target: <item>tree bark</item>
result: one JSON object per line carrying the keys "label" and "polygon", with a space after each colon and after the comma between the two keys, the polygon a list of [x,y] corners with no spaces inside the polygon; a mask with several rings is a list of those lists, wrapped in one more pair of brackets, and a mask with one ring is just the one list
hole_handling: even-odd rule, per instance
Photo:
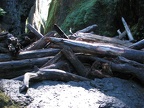
{"label": "tree bark", "polygon": [[27,28],[37,36],[38,38],[39,39],[43,37],[43,35],[37,31],[34,27],[31,26],[33,25],[27,24]]}
{"label": "tree bark", "polygon": [[122,48],[114,46],[109,45],[97,44],[99,43],[95,44],[84,42],[72,40],[59,38],[50,37],[48,38],[47,39],[48,42],[52,42],[59,45],[64,46],[70,46],[68,47],[72,48],[73,51],[78,52],[86,53],[91,54],[103,55],[108,56],[122,56],[128,59],[136,61],[142,63],[144,63],[144,52],[142,51],[135,50],[131,49],[124,47],[126,48]]}
{"label": "tree bark", "polygon": [[43,49],[39,50],[25,51],[18,53],[20,54],[15,57],[12,56],[8,54],[0,54],[0,62],[8,61],[13,60],[20,60],[25,59],[40,58],[50,56],[54,56],[56,54],[61,50],[57,49],[54,49],[50,48],[52,49]]}
{"label": "tree bark", "polygon": [[124,41],[117,39],[104,36],[97,35],[89,33],[79,33],[81,32],[77,33],[78,34],[74,35],[75,38],[79,38],[84,41],[88,41],[89,43],[89,41],[96,42],[102,42],[107,43],[120,45],[124,46],[128,46],[132,45],[132,43],[127,41]]}
{"label": "tree bark", "polygon": [[41,49],[42,48],[47,44],[46,39],[48,37],[54,36],[54,33],[56,32],[50,32],[45,36],[44,36],[37,41],[31,44],[31,45],[24,49],[24,50],[28,51],[32,50]]}
{"label": "tree bark", "polygon": [[75,55],[70,48],[66,47],[63,49],[62,50],[62,51],[65,56],[74,67],[76,70],[78,74],[79,75],[80,75],[84,77],[86,77],[88,75],[88,71],[85,67],[79,60]]}
{"label": "tree bark", "polygon": [[128,47],[130,48],[138,50],[140,50],[144,48],[144,39],[142,40],[141,40],[137,42],[130,46]]}
{"label": "tree bark", "polygon": [[23,68],[25,71],[25,69],[29,69],[29,70],[35,66],[41,67],[42,65],[48,61],[51,57],[47,57],[43,58],[39,58],[29,59],[14,61],[2,62],[0,62],[0,78],[7,78],[11,77],[12,79],[12,77],[18,75],[16,74],[20,74],[15,71],[19,71],[21,70],[22,72]]}
{"label": "tree bark", "polygon": [[62,52],[60,51],[59,53],[54,56],[54,57],[44,64],[41,68],[45,67],[57,62],[62,56]]}
{"label": "tree bark", "polygon": [[68,72],[56,69],[45,69],[41,70],[36,73],[26,73],[24,76],[24,88],[23,87],[20,91],[21,93],[24,89],[25,90],[25,88],[29,88],[29,81],[34,79],[37,80],[46,80],[61,81],[66,81],[64,82],[73,81],[89,81],[90,79],[76,75],[75,74],[69,73]]}

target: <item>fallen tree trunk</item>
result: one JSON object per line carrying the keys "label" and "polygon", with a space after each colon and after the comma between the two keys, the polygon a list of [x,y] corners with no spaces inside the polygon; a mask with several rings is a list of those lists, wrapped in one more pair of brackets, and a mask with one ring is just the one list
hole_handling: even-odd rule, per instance
{"label": "fallen tree trunk", "polygon": [[85,67],[79,60],[75,55],[70,48],[66,47],[67,48],[62,49],[62,51],[65,56],[74,67],[76,70],[79,76],[80,75],[84,77],[86,77],[88,73],[88,71]]}
{"label": "fallen tree trunk", "polygon": [[80,32],[83,33],[88,33],[94,31],[95,31],[95,30],[97,26],[98,25],[94,24],[92,25],[87,27],[83,29],[78,31],[75,33],[73,34],[78,35],[76,34]]}
{"label": "fallen tree trunk", "polygon": [[21,75],[22,76],[19,76],[11,79],[16,80],[23,81],[24,79],[24,75],[21,74],[26,74],[24,73],[29,72],[36,73],[38,71],[45,69],[58,69],[63,70],[69,72],[70,68],[69,70],[69,65],[64,61],[60,61],[56,63],[54,63],[52,64],[42,68],[39,68],[36,72],[35,68],[31,70],[24,70],[19,72],[15,72],[17,73]]}
{"label": "fallen tree trunk", "polygon": [[83,77],[70,73],[68,73],[68,72],[56,69],[43,69],[41,70],[36,73],[26,73],[24,76],[24,85],[21,89],[20,87],[20,92],[22,92],[26,90],[28,87],[29,89],[29,81],[32,80],[47,80],[62,81],[66,81],[64,82],[73,81],[89,81],[90,79]]}
{"label": "fallen tree trunk", "polygon": [[89,33],[80,33],[82,32],[78,33],[75,35],[74,36],[75,38],[79,38],[84,41],[88,41],[89,42],[90,41],[95,42],[99,42],[97,43],[102,42],[107,43],[120,45],[124,46],[128,46],[132,45],[132,43],[127,41],[124,41],[117,39],[104,36],[97,35]]}
{"label": "fallen tree trunk", "polygon": [[122,16],[122,22],[124,26],[127,33],[128,37],[130,41],[133,41],[134,39],[130,30],[124,18]]}
{"label": "fallen tree trunk", "polygon": [[38,50],[26,51],[20,52],[20,54],[18,56],[14,57],[8,54],[0,54],[0,62],[8,61],[13,60],[20,60],[25,59],[40,58],[50,56],[54,56],[56,54],[61,50],[59,49],[55,49],[49,48],[51,49],[44,49]]}
{"label": "fallen tree trunk", "polygon": [[142,40],[141,40],[135,43],[128,47],[130,48],[138,50],[140,50],[144,48],[144,39]]}
{"label": "fallen tree trunk", "polygon": [[68,36],[61,30],[61,28],[57,25],[55,23],[54,28],[56,31],[61,37],[62,38],[66,38],[67,40]]}
{"label": "fallen tree trunk", "polygon": [[115,63],[111,61],[109,61],[98,57],[90,56],[86,56],[89,58],[102,63],[108,63],[108,64],[114,74],[115,73],[117,72],[125,74],[126,73],[131,74],[137,77],[141,82],[142,83],[144,84],[144,68],[139,68],[134,66],[127,63],[121,63],[117,64],[119,63]]}
{"label": "fallen tree trunk", "polygon": [[31,24],[27,24],[27,28],[37,36],[38,38],[39,39],[43,37],[45,37],[40,33],[34,28],[34,26],[33,28]]}
{"label": "fallen tree trunk", "polygon": [[55,32],[50,32],[45,36],[44,36],[37,41],[32,44],[23,50],[25,50],[26,51],[40,49],[42,48],[48,43],[45,41],[47,37],[49,37],[54,36]]}
{"label": "fallen tree trunk", "polygon": [[44,66],[48,66],[58,61],[62,56],[61,50],[59,53],[54,56],[54,57],[44,64],[41,68],[46,67]]}
{"label": "fallen tree trunk", "polygon": [[52,42],[59,45],[64,46],[70,46],[68,47],[72,48],[73,51],[78,52],[86,53],[91,54],[103,55],[108,56],[122,56],[128,59],[136,61],[142,63],[144,63],[144,52],[142,51],[135,50],[124,47],[126,48],[122,48],[109,45],[95,44],[84,42],[73,40],[66,39],[60,38],[48,37],[47,40],[48,42]]}
{"label": "fallen tree trunk", "polygon": [[11,77],[12,79],[12,76],[16,76],[18,73],[15,71],[19,71],[25,69],[23,70],[33,68],[35,66],[36,66],[40,67],[50,59],[52,58],[50,57],[43,57],[45,58],[40,58],[28,59],[15,61],[1,62],[0,63],[0,78],[4,78]]}

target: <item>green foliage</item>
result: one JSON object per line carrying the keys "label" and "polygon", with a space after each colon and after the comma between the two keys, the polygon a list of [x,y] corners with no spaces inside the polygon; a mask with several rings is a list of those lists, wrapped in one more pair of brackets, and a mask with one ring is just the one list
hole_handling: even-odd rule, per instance
{"label": "green foliage", "polygon": [[46,23],[45,26],[45,33],[46,33],[50,30],[52,29],[54,22],[55,24],[55,19],[58,7],[59,7],[59,0],[52,0],[52,2],[51,2],[48,14],[48,18]]}
{"label": "green foliage", "polygon": [[12,101],[11,101],[9,97],[7,97],[1,90],[0,92],[0,108],[20,108],[20,106],[16,104]]}
{"label": "green foliage", "polygon": [[0,16],[4,15],[6,13],[1,7],[0,10]]}
{"label": "green foliage", "polygon": [[78,30],[82,29],[88,26],[93,24],[97,24],[99,29],[97,31],[99,34],[104,35],[111,36],[116,32],[116,28],[113,28],[115,27],[111,25],[113,21],[115,13],[115,9],[116,3],[117,0],[81,0],[81,1],[76,3],[62,25],[62,29],[67,33],[68,33],[69,28],[72,28],[73,33],[74,32]]}

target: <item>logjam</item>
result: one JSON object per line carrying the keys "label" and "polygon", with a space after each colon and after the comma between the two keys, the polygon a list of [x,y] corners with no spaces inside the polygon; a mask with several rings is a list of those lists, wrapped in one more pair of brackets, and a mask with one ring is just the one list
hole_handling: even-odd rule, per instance
{"label": "logjam", "polygon": [[[34,80],[43,80],[62,81],[66,82],[71,81],[87,81],[92,80],[96,78],[105,78],[116,77],[123,78],[127,80],[133,80],[140,84],[144,85],[144,50],[140,50],[144,48],[144,41],[142,40],[138,42],[134,43],[130,42],[134,38],[129,36],[130,41],[126,40],[122,40],[128,31],[129,27],[125,32],[119,34],[119,38],[102,36],[94,34],[97,25],[92,25],[88,27],[78,31],[73,34],[71,30],[71,35],[66,35],[59,26],[58,27],[55,23],[54,27],[55,31],[50,31],[44,36],[38,32],[35,28],[28,24],[28,28],[32,31],[35,38],[35,42],[30,39],[29,37],[27,41],[31,42],[31,45],[24,46],[20,47],[23,49],[18,49],[17,53],[11,54],[11,50],[14,51],[16,47],[17,43],[23,45],[19,40],[12,35],[8,33],[0,33],[0,78],[11,78],[15,80],[23,80],[24,84],[20,90],[23,91],[29,88],[29,83]],[[124,26],[127,27],[126,22],[124,20]],[[11,49],[10,48],[9,45],[12,45]],[[56,31],[58,34],[55,35]]]}

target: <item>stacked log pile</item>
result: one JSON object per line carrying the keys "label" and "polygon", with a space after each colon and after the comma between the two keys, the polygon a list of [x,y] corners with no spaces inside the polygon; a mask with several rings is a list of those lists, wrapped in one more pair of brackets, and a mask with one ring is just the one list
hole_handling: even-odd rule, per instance
{"label": "stacked log pile", "polygon": [[[117,36],[116,38],[101,36],[93,34],[92,32],[96,27],[96,25],[93,25],[86,28],[78,31],[68,36],[56,25],[54,25],[55,31],[50,32],[44,36],[36,31],[32,26],[28,24],[28,28],[32,31],[36,41],[32,43],[24,48],[20,46],[21,42],[16,39],[10,39],[16,43],[16,44],[6,42],[0,49],[2,50],[4,48],[3,52],[1,52],[0,57],[0,78],[11,78],[17,80],[23,80],[25,85],[21,88],[21,92],[22,91],[29,87],[29,82],[36,80],[48,80],[71,81],[84,81],[91,80],[95,78],[116,77],[124,78],[129,80],[136,79],[140,84],[144,84],[144,51],[142,50],[144,47],[144,40],[134,43],[128,40],[120,40],[122,36]],[[9,40],[12,35],[8,33],[0,33],[0,40]],[[9,47],[11,44],[12,48]]]}

